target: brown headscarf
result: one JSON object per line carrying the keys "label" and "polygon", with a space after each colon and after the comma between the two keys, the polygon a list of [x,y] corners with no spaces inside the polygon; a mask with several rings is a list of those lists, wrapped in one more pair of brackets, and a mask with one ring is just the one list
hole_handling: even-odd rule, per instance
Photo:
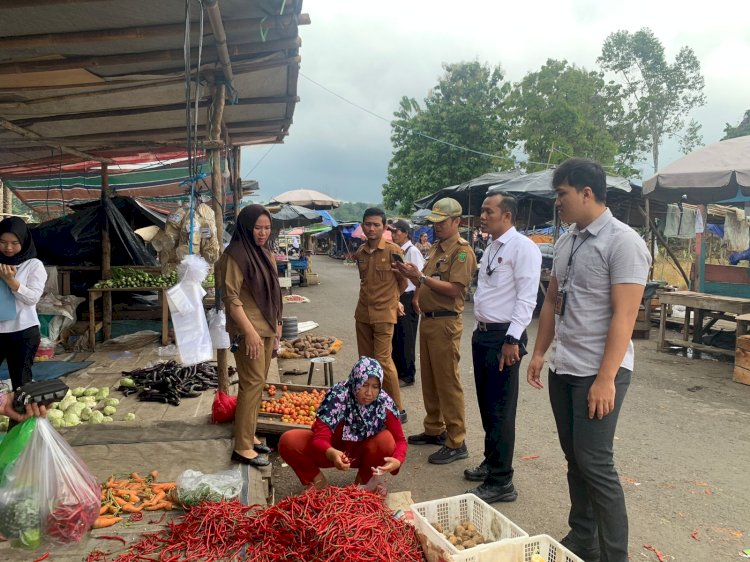
{"label": "brown headscarf", "polygon": [[260,216],[265,214],[271,221],[271,216],[268,210],[261,205],[253,204],[243,208],[239,214],[235,230],[228,246],[224,251],[224,255],[231,256],[235,261],[243,273],[245,283],[249,288],[264,318],[274,328],[281,322],[282,306],[281,292],[274,258],[269,249],[256,244],[253,235],[254,226]]}

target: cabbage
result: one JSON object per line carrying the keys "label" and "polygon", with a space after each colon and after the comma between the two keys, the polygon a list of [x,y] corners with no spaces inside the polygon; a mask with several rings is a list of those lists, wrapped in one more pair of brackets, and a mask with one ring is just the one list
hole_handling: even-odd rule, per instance
{"label": "cabbage", "polygon": [[64,422],[63,418],[51,418],[50,422],[53,428],[58,429],[64,427],[65,422]]}
{"label": "cabbage", "polygon": [[104,416],[102,420],[102,423],[110,423],[114,421],[112,417],[108,416]]}
{"label": "cabbage", "polygon": [[136,386],[134,381],[132,378],[124,377],[119,380],[119,385],[120,387],[129,388],[135,388]]}
{"label": "cabbage", "polygon": [[54,402],[50,404],[50,408],[55,409],[59,409],[60,402],[58,401],[59,402]]}
{"label": "cabbage", "polygon": [[100,422],[101,424],[104,417],[103,413],[101,411],[95,410],[94,412],[93,410],[88,421],[90,423],[99,424]]}
{"label": "cabbage", "polygon": [[78,425],[82,422],[81,421],[78,415],[72,412],[66,411],[64,415],[63,420],[65,423],[65,427],[70,427]]}
{"label": "cabbage", "polygon": [[95,387],[90,387],[85,390],[84,395],[85,396],[95,396],[99,391],[99,389]]}
{"label": "cabbage", "polygon": [[101,400],[106,399],[109,395],[109,391],[110,391],[109,387],[105,387],[100,389],[96,395],[97,400]]}
{"label": "cabbage", "polygon": [[105,406],[111,406],[115,407],[119,405],[119,400],[116,398],[109,398],[105,400]]}
{"label": "cabbage", "polygon": [[124,418],[125,421],[132,421],[136,419],[136,415],[133,413],[127,413]]}
{"label": "cabbage", "polygon": [[64,415],[64,414],[61,410],[52,408],[47,410],[47,416],[50,420],[57,419],[62,419]]}
{"label": "cabbage", "polygon": [[60,403],[59,408],[60,410],[65,411],[72,405],[77,403],[77,401],[75,397],[71,395],[66,395]]}
{"label": "cabbage", "polygon": [[86,406],[86,404],[80,402],[76,402],[67,408],[65,411],[66,414],[69,413],[75,414],[76,416],[80,416],[81,413]]}
{"label": "cabbage", "polygon": [[77,387],[72,390],[71,393],[74,397],[80,397],[84,395],[86,388],[82,387]]}
{"label": "cabbage", "polygon": [[89,407],[85,407],[81,412],[79,415],[82,421],[88,421],[90,418],[92,413],[92,409]]}
{"label": "cabbage", "polygon": [[99,401],[95,398],[97,397],[89,396],[82,396],[77,399],[78,402],[88,406],[93,406]]}
{"label": "cabbage", "polygon": [[116,413],[116,408],[113,406],[106,406],[102,409],[102,413],[106,416],[110,416],[115,413]]}

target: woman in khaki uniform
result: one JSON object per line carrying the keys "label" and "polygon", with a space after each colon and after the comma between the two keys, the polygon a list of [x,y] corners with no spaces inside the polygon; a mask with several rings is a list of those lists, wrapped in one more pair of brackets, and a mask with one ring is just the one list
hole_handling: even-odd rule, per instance
{"label": "woman in khaki uniform", "polygon": [[239,377],[239,387],[235,420],[233,461],[258,467],[270,465],[268,459],[259,455],[269,453],[270,449],[260,443],[255,434],[262,392],[274,350],[278,344],[281,328],[282,301],[275,260],[266,245],[271,233],[271,214],[261,205],[249,205],[240,211],[236,229],[230,242],[216,266],[217,278],[227,313],[227,329],[232,340],[238,342],[238,350],[234,353]]}

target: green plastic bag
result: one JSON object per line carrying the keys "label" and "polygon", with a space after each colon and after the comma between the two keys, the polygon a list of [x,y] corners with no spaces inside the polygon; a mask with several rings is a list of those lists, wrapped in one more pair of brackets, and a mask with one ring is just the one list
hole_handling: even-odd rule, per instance
{"label": "green plastic bag", "polygon": [[12,429],[8,433],[0,444],[0,483],[4,482],[4,476],[6,469],[15,461],[26,446],[34,431],[36,424],[36,417],[32,417],[17,425]]}

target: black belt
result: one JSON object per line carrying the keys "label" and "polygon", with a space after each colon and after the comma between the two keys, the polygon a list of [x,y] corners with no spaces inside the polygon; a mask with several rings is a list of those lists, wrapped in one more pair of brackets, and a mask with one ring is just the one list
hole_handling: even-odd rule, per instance
{"label": "black belt", "polygon": [[427,318],[453,317],[459,316],[459,313],[454,311],[436,311],[434,312],[424,312],[423,315]]}
{"label": "black belt", "polygon": [[510,326],[510,323],[491,323],[477,322],[477,330],[481,332],[496,331],[507,331]]}

